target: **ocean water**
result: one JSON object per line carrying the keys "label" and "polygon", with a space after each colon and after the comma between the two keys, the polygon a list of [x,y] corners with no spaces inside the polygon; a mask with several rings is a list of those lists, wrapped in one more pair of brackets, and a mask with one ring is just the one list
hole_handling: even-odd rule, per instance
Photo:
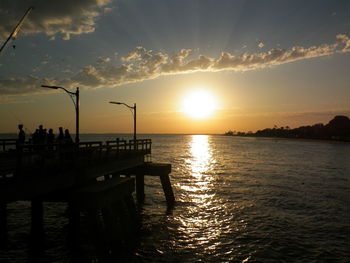
{"label": "ocean water", "polygon": [[[146,178],[146,199],[144,205],[139,209],[142,222],[138,245],[127,260],[131,262],[342,262],[350,262],[350,144],[322,141],[234,137],[214,135],[143,135],[139,137],[152,139],[152,161],[172,163],[171,181],[177,202],[173,209],[167,209],[163,192],[158,178]],[[9,244],[0,250],[0,262],[69,262],[71,253],[67,250],[65,231],[67,223],[65,208],[60,204],[45,206],[45,229],[47,233],[44,249],[39,253],[35,253],[27,240],[30,226],[28,205],[25,201],[9,205]],[[83,135],[81,140],[102,140],[114,138],[116,135]],[[92,256],[90,262],[104,262]]]}

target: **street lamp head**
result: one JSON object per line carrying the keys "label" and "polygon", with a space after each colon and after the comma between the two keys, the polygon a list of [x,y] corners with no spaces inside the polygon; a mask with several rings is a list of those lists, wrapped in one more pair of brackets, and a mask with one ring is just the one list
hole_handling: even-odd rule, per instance
{"label": "street lamp head", "polygon": [[55,86],[41,85],[41,87],[46,88],[54,89],[58,89],[62,87]]}
{"label": "street lamp head", "polygon": [[[71,92],[64,88],[64,87],[45,85],[41,85],[41,87],[46,88],[53,89],[58,90],[56,89],[61,89],[65,91],[71,98],[75,108],[76,114],[76,143],[79,143],[79,89],[77,86],[76,91],[77,92]],[[75,97],[75,101],[72,96],[73,94]]]}
{"label": "street lamp head", "polygon": [[121,102],[110,101],[109,103],[114,104],[123,105],[127,107],[131,112],[133,116],[134,122],[134,137],[133,135],[134,141],[134,146],[136,150],[136,103],[134,103],[134,106],[129,106],[128,104]]}

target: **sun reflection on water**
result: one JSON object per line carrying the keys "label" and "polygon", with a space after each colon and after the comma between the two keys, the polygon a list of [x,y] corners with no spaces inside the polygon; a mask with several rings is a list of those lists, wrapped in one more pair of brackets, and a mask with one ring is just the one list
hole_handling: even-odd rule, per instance
{"label": "sun reflection on water", "polygon": [[203,175],[206,171],[210,169],[211,161],[213,161],[212,150],[209,143],[209,137],[205,135],[194,135],[196,136],[192,136],[192,140],[190,143],[190,150],[191,156],[190,163],[192,174],[194,177],[198,177]]}
{"label": "sun reflection on water", "polygon": [[218,198],[216,197],[213,172],[216,161],[213,149],[210,142],[210,136],[204,135],[194,135],[188,143],[188,153],[187,157],[184,161],[187,179],[187,184],[179,186],[183,189],[186,195],[182,196],[182,201],[192,204],[186,207],[187,212],[177,217],[179,225],[178,229],[182,234],[184,239],[191,240],[193,242],[186,242],[188,249],[197,247],[201,247],[206,250],[209,249],[215,249],[216,245],[216,241],[222,232],[223,222],[218,221],[218,216],[225,209],[225,205],[218,203]]}

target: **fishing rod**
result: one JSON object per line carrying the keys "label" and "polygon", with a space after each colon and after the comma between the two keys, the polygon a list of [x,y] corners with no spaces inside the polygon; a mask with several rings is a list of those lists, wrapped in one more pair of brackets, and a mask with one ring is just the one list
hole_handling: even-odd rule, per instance
{"label": "fishing rod", "polygon": [[21,26],[22,26],[23,22],[28,15],[32,10],[34,7],[32,6],[30,7],[29,7],[16,26],[11,33],[7,39],[1,47],[0,50],[0,54],[4,48],[11,38],[15,38],[17,35],[19,31]]}

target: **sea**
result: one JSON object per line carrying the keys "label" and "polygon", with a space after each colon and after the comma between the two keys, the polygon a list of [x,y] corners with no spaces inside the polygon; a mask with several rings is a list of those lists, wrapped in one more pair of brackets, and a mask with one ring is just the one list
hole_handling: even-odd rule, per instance
{"label": "sea", "polygon": [[[138,206],[138,211],[141,222],[137,244],[128,257],[108,259],[102,259],[96,254],[93,246],[85,246],[85,262],[290,262],[350,262],[350,143],[327,141],[244,137],[214,135],[139,135],[138,137],[152,139],[152,153],[148,160],[155,162],[172,163],[170,178],[177,202],[172,209],[167,207],[159,178],[155,177],[146,177],[145,184],[146,199],[143,205]],[[0,248],[0,262],[75,262],[67,245],[66,235],[68,222],[66,208],[63,204],[44,204],[45,241],[40,251],[34,249],[30,241],[30,204],[26,202],[18,202],[8,205],[8,222],[9,234],[8,243]],[[82,134],[81,141],[103,141],[118,138],[131,139],[131,135],[95,134]]]}

